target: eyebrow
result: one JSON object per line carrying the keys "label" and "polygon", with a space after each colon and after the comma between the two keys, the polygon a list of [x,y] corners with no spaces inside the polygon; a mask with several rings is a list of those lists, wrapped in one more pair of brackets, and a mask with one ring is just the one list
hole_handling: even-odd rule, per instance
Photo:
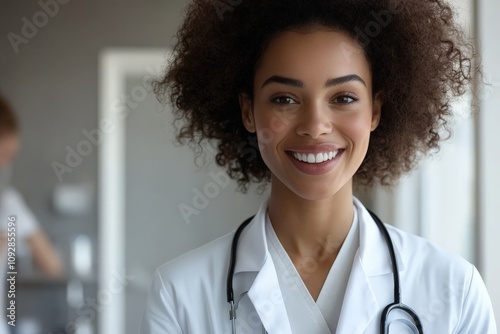
{"label": "eyebrow", "polygon": [[[262,88],[267,85],[272,83],[276,83],[283,84],[298,88],[304,88],[304,84],[302,81],[295,79],[274,75],[265,80],[261,87]],[[341,84],[352,81],[358,81],[362,83],[362,84],[366,86],[365,82],[360,76],[353,74],[335,78],[328,79],[325,83],[325,88]]]}

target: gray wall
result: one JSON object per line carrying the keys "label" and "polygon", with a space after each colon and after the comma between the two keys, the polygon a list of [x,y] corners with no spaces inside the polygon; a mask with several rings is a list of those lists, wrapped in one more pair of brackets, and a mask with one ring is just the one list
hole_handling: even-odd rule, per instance
{"label": "gray wall", "polygon": [[480,269],[491,297],[498,328],[500,328],[500,263],[498,259],[500,252],[499,238],[500,234],[499,214],[500,200],[499,192],[500,186],[500,153],[498,124],[500,124],[500,45],[498,35],[500,31],[500,22],[498,18],[500,11],[500,2],[493,0],[478,1],[478,17],[477,22],[485,76],[484,80],[488,85],[483,87],[479,125],[479,144],[480,160],[478,173],[479,183],[479,204],[481,223],[479,230],[479,238]]}
{"label": "gray wall", "polygon": [[[98,52],[105,46],[167,46],[171,44],[171,38],[181,18],[180,13],[186,1],[177,0],[115,1],[73,1],[61,6],[59,11],[28,43],[19,45],[19,53],[15,53],[7,37],[8,32],[20,34],[23,23],[21,19],[25,17],[32,21],[33,14],[42,9],[36,2],[0,0],[0,90],[10,101],[18,113],[22,128],[22,149],[16,160],[13,175],[13,183],[23,194],[43,225],[49,230],[67,222],[53,215],[49,209],[48,202],[53,188],[59,181],[50,164],[55,161],[65,163],[67,145],[75,149],[78,142],[85,138],[81,131],[97,129],[98,77]],[[97,157],[95,148],[72,173],[63,174],[63,182],[88,182],[95,185],[97,181]],[[95,211],[85,219],[95,223],[96,215]],[[95,230],[95,226],[82,228],[82,230]]]}
{"label": "gray wall", "polygon": [[[19,50],[15,52],[9,40],[8,33],[14,33],[22,37],[23,17],[33,23],[33,16],[43,9],[37,1],[0,0],[0,91],[10,102],[17,112],[20,120],[22,145],[21,150],[15,161],[11,183],[22,193],[43,227],[54,241],[63,256],[69,254],[68,241],[79,233],[89,234],[95,241],[97,237],[97,197],[93,196],[93,209],[81,217],[65,217],[57,214],[51,207],[52,190],[60,183],[52,167],[54,161],[65,164],[68,146],[75,150],[77,144],[85,138],[82,131],[97,129],[98,83],[98,53],[102,48],[111,46],[150,47],[165,47],[171,45],[174,32],[181,19],[181,11],[187,0],[171,0],[121,1],[73,0],[59,6],[59,12],[45,22],[41,21],[36,34],[18,46]],[[95,196],[97,192],[97,146],[73,171],[62,176],[62,183],[84,183],[93,187]],[[47,304],[50,294],[44,293],[48,288],[41,283],[31,282],[19,298],[26,298],[18,310],[20,317]],[[53,302],[60,302],[64,288],[51,285]],[[60,323],[46,323],[43,331],[47,332]],[[91,284],[87,291],[96,290]],[[43,20],[41,15],[36,18]]]}

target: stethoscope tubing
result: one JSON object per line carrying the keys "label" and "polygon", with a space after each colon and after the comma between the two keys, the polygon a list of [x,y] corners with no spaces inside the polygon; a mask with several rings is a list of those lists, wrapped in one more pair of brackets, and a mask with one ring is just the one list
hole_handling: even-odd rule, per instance
{"label": "stethoscope tubing", "polygon": [[[413,320],[417,329],[419,334],[423,334],[423,330],[421,322],[418,316],[414,310],[401,302],[401,292],[399,272],[398,266],[395,254],[394,245],[387,229],[379,217],[369,210],[367,210],[379,228],[386,242],[391,260],[393,274],[394,290],[394,302],[386,306],[382,312],[380,324],[380,333],[387,333],[388,329],[388,325],[387,322],[390,312],[397,309],[401,310],[408,314]],[[252,220],[255,216],[251,216],[244,221],[238,228],[236,231],[232,241],[230,258],[227,276],[227,283],[226,287],[227,297],[227,301],[230,306],[229,312],[230,320],[232,323],[232,333],[236,334],[236,315],[237,303],[235,304],[234,300],[233,279],[236,262],[238,241],[243,230]]]}

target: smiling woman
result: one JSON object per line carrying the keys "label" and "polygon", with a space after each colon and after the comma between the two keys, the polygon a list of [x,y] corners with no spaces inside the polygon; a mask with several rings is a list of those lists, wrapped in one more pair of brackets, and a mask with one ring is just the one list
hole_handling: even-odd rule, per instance
{"label": "smiling woman", "polygon": [[[244,93],[240,94],[240,103],[243,115],[243,123],[248,131],[257,133],[262,159],[271,172],[272,188],[273,193],[276,189],[293,190],[299,197],[311,200],[320,200],[331,197],[345,186],[350,187],[350,180],[359,168],[366,154],[371,131],[379,124],[381,103],[379,95],[374,101],[372,94],[370,65],[362,52],[346,56],[342,51],[342,46],[352,49],[359,47],[347,34],[334,31],[326,31],[320,27],[312,27],[306,32],[284,32],[275,37],[260,60],[259,66],[256,70],[253,89],[253,99]],[[261,140],[258,133],[276,123],[276,118],[283,124],[279,131],[275,131],[272,140]],[[294,154],[304,156],[308,159],[295,159]],[[331,159],[324,159],[323,154],[331,155]],[[334,169],[335,173],[328,173]]]}
{"label": "smiling woman", "polygon": [[[343,1],[325,0],[243,1],[221,20],[210,1],[196,0],[188,8],[184,24],[180,29],[172,63],[163,80],[156,83],[156,90],[160,97],[169,97],[177,109],[178,120],[184,122],[177,136],[195,146],[205,139],[218,142],[217,164],[223,166],[244,192],[250,182],[270,181],[271,191],[258,213],[233,232],[160,267],[157,271],[141,327],[141,333],[315,333],[423,333],[497,333],[490,302],[482,280],[475,267],[460,257],[445,252],[429,242],[383,224],[353,196],[353,184],[389,184],[414,167],[419,155],[437,148],[452,112],[450,106],[451,97],[462,95],[478,68],[472,67],[473,52],[454,23],[451,8],[443,1]],[[440,310],[428,308],[445,289],[453,296]]]}

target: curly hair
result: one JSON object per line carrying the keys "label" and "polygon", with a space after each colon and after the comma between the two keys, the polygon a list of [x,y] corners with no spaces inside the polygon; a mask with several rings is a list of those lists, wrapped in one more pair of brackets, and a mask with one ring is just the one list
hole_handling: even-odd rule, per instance
{"label": "curly hair", "polygon": [[177,139],[199,149],[204,140],[217,142],[216,163],[225,167],[230,177],[237,180],[241,190],[246,191],[249,182],[270,181],[270,172],[260,156],[256,135],[248,132],[243,125],[237,94],[244,92],[252,97],[254,74],[260,58],[273,37],[281,32],[318,26],[347,33],[362,47],[372,70],[373,92],[382,92],[383,102],[379,126],[372,132],[366,157],[353,178],[359,185],[371,185],[377,180],[384,185],[391,185],[402,174],[414,168],[420,156],[430,151],[439,149],[439,142],[450,134],[449,123],[452,113],[450,105],[453,98],[464,94],[479,68],[473,46],[467,43],[463,33],[455,21],[454,13],[450,5],[441,0],[232,0],[226,1],[194,0],[187,6],[184,20],[178,31],[172,61],[164,77],[153,84],[156,93],[161,102],[170,101],[176,109],[176,122],[182,122],[177,134]]}

